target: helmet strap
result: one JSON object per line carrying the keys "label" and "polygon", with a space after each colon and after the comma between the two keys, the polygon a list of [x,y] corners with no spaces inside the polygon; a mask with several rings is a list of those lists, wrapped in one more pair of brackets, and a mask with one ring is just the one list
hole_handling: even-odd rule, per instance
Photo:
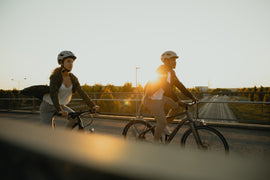
{"label": "helmet strap", "polygon": [[169,61],[171,61],[169,59],[165,59],[163,62],[166,67],[170,69],[174,69],[174,67],[172,67]]}
{"label": "helmet strap", "polygon": [[70,72],[70,70],[66,69],[62,64],[61,66],[63,74],[65,72]]}

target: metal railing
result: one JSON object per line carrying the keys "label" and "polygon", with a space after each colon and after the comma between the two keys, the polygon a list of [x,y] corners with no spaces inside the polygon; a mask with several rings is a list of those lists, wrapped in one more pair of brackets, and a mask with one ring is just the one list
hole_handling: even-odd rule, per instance
{"label": "metal railing", "polygon": [[[233,119],[232,118],[216,117],[210,117],[204,116],[201,112],[201,110],[205,104],[250,104],[257,105],[256,108],[260,108],[262,112],[266,111],[270,113],[270,102],[262,102],[240,101],[205,101],[201,100],[198,104],[199,109],[197,107],[196,115],[199,119],[203,119],[207,121],[215,121],[213,122],[220,121],[225,121],[229,123],[232,122],[237,122],[238,120],[237,118]],[[21,110],[28,111],[32,112],[39,111],[39,105],[41,101],[39,99],[35,98],[0,98],[0,110]],[[102,103],[111,102],[122,102],[123,104],[127,102],[130,103],[134,103],[129,112],[102,112],[105,113],[118,115],[122,115],[137,116],[139,112],[137,110],[142,108],[136,107],[141,105],[141,93],[139,93],[140,95],[140,99],[133,99],[129,98],[123,99],[119,98],[115,99],[92,98],[93,101],[97,103],[98,102],[104,102]],[[82,101],[82,99],[78,98],[73,98],[71,102],[71,105],[75,106],[80,106]],[[121,95],[126,94],[126,95],[131,94],[136,95],[136,93],[116,93]],[[252,120],[248,119],[248,123]],[[243,122],[246,119],[242,119]],[[258,124],[262,124],[259,122],[258,120]],[[270,114],[269,116],[269,121],[270,119]],[[108,93],[106,94],[110,94],[112,93]],[[270,122],[266,122],[269,123],[270,125]]]}
{"label": "metal railing", "polygon": [[[270,125],[270,102],[263,102],[259,101],[255,102],[251,101],[200,101],[199,104],[201,107],[197,109],[197,117],[200,119],[204,119],[208,121],[216,122],[220,122],[235,123],[239,122],[243,123],[260,124],[266,124]],[[220,117],[204,117],[201,111],[202,107],[202,105],[207,104],[209,103],[212,104],[224,104],[229,105],[228,110],[232,112],[234,118],[230,117],[231,118],[222,117],[220,114]],[[252,105],[254,107],[248,107],[253,109],[251,110],[246,110],[246,108],[245,108],[240,112],[234,112],[237,111],[235,107],[231,107],[231,105],[236,105],[237,107],[242,106],[242,107],[247,107]],[[255,114],[250,118],[242,117],[242,114],[246,114],[247,117],[248,115],[249,114]],[[259,119],[262,119],[258,116],[266,116],[268,117],[263,119],[268,119],[267,121],[261,120]],[[256,115],[255,111],[260,112],[260,115]],[[215,111],[219,111],[219,108],[218,110]]]}

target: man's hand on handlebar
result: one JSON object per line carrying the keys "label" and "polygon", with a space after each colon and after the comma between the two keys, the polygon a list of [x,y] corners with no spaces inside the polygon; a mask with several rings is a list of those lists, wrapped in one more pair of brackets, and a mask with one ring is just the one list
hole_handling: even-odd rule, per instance
{"label": "man's hand on handlebar", "polygon": [[189,105],[196,104],[198,101],[198,99],[194,97],[192,100],[192,103],[185,103],[180,100],[180,99],[176,102],[180,105],[179,106],[183,107],[187,109],[188,104]]}
{"label": "man's hand on handlebar", "polygon": [[197,103],[198,101],[199,100],[195,97],[193,97],[192,101],[193,103]]}
{"label": "man's hand on handlebar", "polygon": [[188,105],[180,100],[179,100],[176,102],[180,105],[179,106],[186,108],[187,106]]}

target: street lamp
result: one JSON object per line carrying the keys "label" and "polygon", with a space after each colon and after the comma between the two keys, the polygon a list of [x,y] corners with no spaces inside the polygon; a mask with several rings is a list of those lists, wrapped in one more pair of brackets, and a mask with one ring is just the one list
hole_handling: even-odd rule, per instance
{"label": "street lamp", "polygon": [[[20,80],[16,80],[12,78],[11,80],[17,82],[18,84],[18,90],[20,90],[20,85],[21,81]],[[24,78],[25,81],[27,78]]]}
{"label": "street lamp", "polygon": [[138,102],[138,94],[137,81],[137,70],[141,68],[140,67],[136,67],[136,119],[138,116],[138,110],[137,106]]}

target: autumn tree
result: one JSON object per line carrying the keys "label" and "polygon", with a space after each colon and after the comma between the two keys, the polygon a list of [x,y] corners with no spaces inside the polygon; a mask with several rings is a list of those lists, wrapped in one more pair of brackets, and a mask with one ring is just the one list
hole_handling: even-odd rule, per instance
{"label": "autumn tree", "polygon": [[126,82],[128,83],[123,84],[125,85],[121,87],[120,90],[122,92],[134,92],[134,87],[133,89],[132,83]]}
{"label": "autumn tree", "polygon": [[268,93],[264,95],[264,97],[263,101],[266,102],[270,102],[270,93],[269,95]]}
{"label": "autumn tree", "polygon": [[264,97],[264,93],[265,95],[264,91],[264,87],[262,86],[261,86],[258,91],[258,95],[259,101],[263,101]]}
{"label": "autumn tree", "polygon": [[119,102],[117,101],[113,101],[114,98],[111,92],[112,92],[109,87],[105,87],[104,91],[100,97],[100,99],[105,99],[108,101],[101,100],[103,101],[98,101],[98,103],[101,107],[101,111],[106,112],[113,112],[118,111],[119,107]]}

